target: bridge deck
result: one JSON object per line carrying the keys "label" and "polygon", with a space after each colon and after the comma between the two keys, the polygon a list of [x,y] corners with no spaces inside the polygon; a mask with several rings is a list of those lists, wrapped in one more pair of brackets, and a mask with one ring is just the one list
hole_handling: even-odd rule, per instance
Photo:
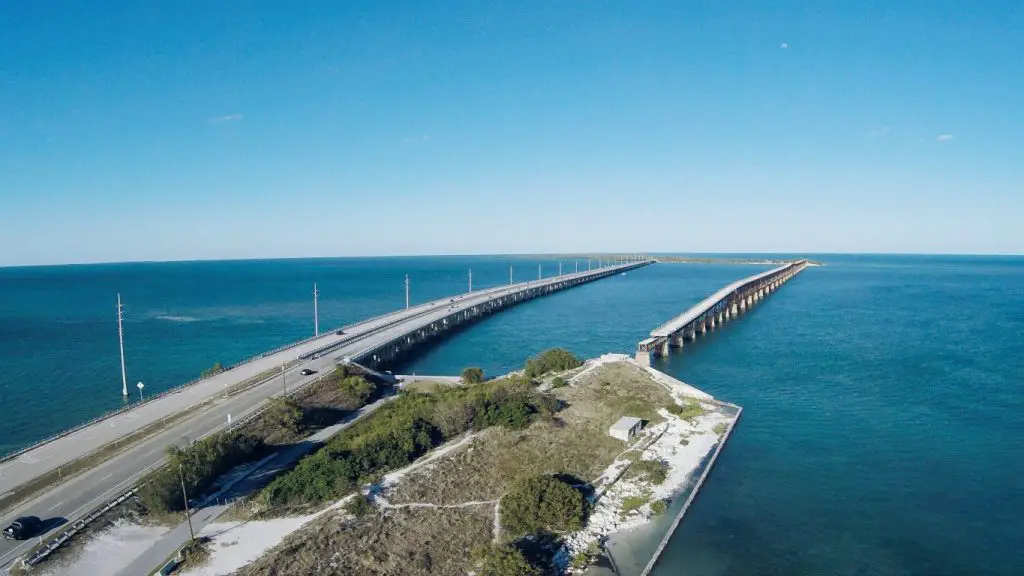
{"label": "bridge deck", "polygon": [[717,291],[680,315],[655,329],[650,332],[651,337],[665,338],[681,330],[686,326],[699,318],[722,300],[737,290],[748,284],[758,281],[773,274],[783,271],[800,263],[790,263],[785,265],[736,281]]}

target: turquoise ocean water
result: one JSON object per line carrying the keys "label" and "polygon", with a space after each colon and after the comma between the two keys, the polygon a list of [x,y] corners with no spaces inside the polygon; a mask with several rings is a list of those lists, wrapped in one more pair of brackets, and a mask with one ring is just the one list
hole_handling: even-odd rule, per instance
{"label": "turquoise ocean water", "polygon": [[[657,366],[673,375],[745,408],[743,419],[655,573],[669,574],[1024,574],[1024,510],[1024,258],[820,256],[829,266],[807,270],[752,312]],[[130,385],[142,379],[149,394],[186,381],[214,362],[231,363],[312,333],[312,283],[319,284],[322,329],[402,307],[404,274],[410,273],[413,303],[465,291],[467,268],[473,268],[475,288],[507,283],[510,263],[518,280],[535,278],[538,261],[553,275],[557,262],[503,257],[452,257],[155,263],[0,269],[0,452],[4,452],[121,405],[114,301],[119,290],[125,303],[125,344]],[[756,266],[660,264],[527,303],[475,324],[393,369],[407,372],[453,374],[468,365],[480,365],[491,375],[519,367],[527,356],[550,346],[564,346],[586,357],[610,351],[627,352],[651,329],[728,282],[762,269]]]}

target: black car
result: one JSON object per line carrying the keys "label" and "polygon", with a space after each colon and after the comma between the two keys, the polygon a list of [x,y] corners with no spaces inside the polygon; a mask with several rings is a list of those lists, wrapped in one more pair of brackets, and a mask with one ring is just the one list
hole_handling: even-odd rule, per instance
{"label": "black car", "polygon": [[344,330],[338,330],[337,332],[336,330],[336,335],[343,335],[345,334]]}
{"label": "black car", "polygon": [[306,376],[311,375],[316,373],[316,371],[308,368],[307,368],[300,370],[300,374]]}
{"label": "black car", "polygon": [[12,522],[8,527],[3,530],[3,535],[5,539],[23,540],[31,537],[37,533],[41,527],[42,523],[38,517],[32,516],[21,517]]}

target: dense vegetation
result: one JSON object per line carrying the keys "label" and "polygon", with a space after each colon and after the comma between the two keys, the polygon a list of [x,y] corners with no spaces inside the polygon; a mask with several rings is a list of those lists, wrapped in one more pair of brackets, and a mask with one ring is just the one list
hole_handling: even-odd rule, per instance
{"label": "dense vegetation", "polygon": [[521,478],[513,483],[500,501],[500,515],[503,533],[507,536],[517,537],[540,532],[564,532],[582,529],[585,522],[588,509],[583,493],[578,489],[549,474]]}
{"label": "dense vegetation", "polygon": [[462,371],[461,378],[462,382],[466,384],[475,384],[483,382],[485,379],[484,371],[478,367],[467,367]]}
{"label": "dense vegetation", "polygon": [[302,408],[294,399],[285,397],[273,397],[268,402],[268,407],[263,417],[266,421],[274,427],[288,434],[296,434],[301,430],[304,413]]}
{"label": "dense vegetation", "polygon": [[265,451],[265,446],[261,439],[238,433],[215,434],[181,449],[172,446],[168,451],[168,465],[153,474],[149,482],[140,489],[139,497],[150,512],[163,513],[184,510],[184,503],[179,476],[179,465],[188,496],[193,498],[203,495],[219,476],[238,465],[259,458]]}
{"label": "dense vegetation", "polygon": [[582,365],[582,361],[570,352],[560,348],[554,348],[545,351],[527,361],[524,371],[525,376],[532,378],[538,377],[553,371],[564,371],[576,368]]}
{"label": "dense vegetation", "polygon": [[480,576],[541,576],[542,571],[532,565],[518,548],[510,544],[490,546],[476,554],[482,566],[476,573]]}
{"label": "dense vegetation", "polygon": [[377,392],[377,386],[361,376],[347,376],[343,368],[340,368],[330,377],[336,380],[339,388],[348,407],[354,409],[359,408],[367,404]]}
{"label": "dense vegetation", "polygon": [[513,429],[526,428],[534,418],[551,416],[558,406],[557,399],[537,392],[525,379],[506,379],[484,383],[471,387],[450,387],[431,394],[403,391],[398,398],[379,408],[375,413],[335,436],[324,448],[300,461],[294,470],[277,478],[263,490],[262,497],[269,506],[294,505],[321,502],[341,497],[362,483],[374,480],[386,472],[406,465],[446,440],[469,430],[479,430],[492,426],[502,426]]}

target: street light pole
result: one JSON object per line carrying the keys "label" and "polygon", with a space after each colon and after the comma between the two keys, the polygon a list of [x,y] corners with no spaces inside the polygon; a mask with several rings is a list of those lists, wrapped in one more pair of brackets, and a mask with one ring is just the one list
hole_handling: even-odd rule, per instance
{"label": "street light pole", "polygon": [[314,322],[315,336],[318,337],[319,336],[318,317],[318,292],[316,283],[314,283],[313,299],[314,307]]}
{"label": "street light pole", "polygon": [[287,395],[286,376],[286,374],[285,363],[282,363],[281,368],[282,381],[283,391],[283,395]]}
{"label": "street light pole", "polygon": [[538,264],[538,280],[539,282],[542,278],[542,265],[540,264]]}
{"label": "street light pole", "polygon": [[143,391],[144,385],[141,381],[137,383],[137,388],[139,389],[140,397],[140,403],[144,400],[143,395]]}
{"label": "street light pole", "polygon": [[514,266],[510,265],[509,270],[509,284],[512,285],[513,283],[513,267]]}
{"label": "street light pole", "polygon": [[188,522],[190,533],[190,540],[194,542],[195,537],[190,514],[187,495],[184,482],[182,464],[179,464],[179,476],[181,485],[186,516]]}
{"label": "street light pole", "polygon": [[117,309],[118,329],[120,352],[120,357],[122,377],[122,394],[124,398],[128,399],[128,392],[126,380],[125,359],[124,355],[123,340],[122,315],[122,306],[119,292],[117,295]]}
{"label": "street light pole", "polygon": [[409,307],[409,277],[407,273],[405,276],[405,308],[408,309]]}
{"label": "street light pole", "polygon": [[469,293],[472,293],[473,289],[472,282],[472,269],[469,269],[469,276],[468,274],[469,282]]}

